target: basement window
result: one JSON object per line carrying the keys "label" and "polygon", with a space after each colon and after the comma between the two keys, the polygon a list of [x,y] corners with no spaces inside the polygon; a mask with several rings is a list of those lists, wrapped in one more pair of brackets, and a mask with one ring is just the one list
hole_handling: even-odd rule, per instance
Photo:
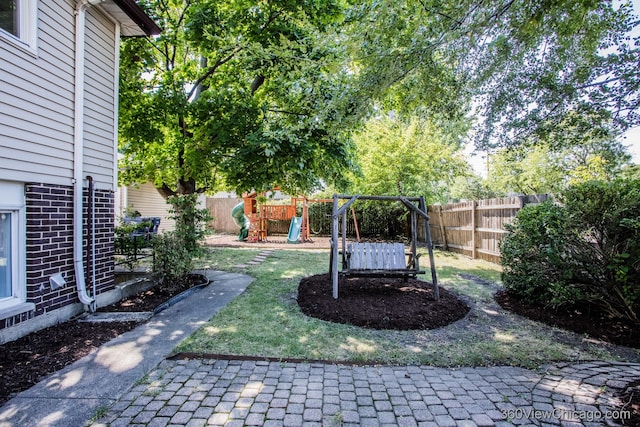
{"label": "basement window", "polygon": [[0,200],[0,319],[14,315],[25,307],[26,295],[25,258],[26,230],[24,185],[16,183],[9,183],[0,181],[0,192],[3,196]]}

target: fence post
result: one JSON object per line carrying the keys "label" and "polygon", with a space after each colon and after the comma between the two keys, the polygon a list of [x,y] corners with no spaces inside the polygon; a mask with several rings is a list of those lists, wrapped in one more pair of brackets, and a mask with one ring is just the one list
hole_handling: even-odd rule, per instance
{"label": "fence post", "polygon": [[444,224],[443,213],[443,207],[444,206],[440,205],[438,207],[439,223],[442,236],[443,240],[443,249],[448,252],[448,245],[446,232],[446,228]]}
{"label": "fence post", "polygon": [[472,234],[472,258],[476,260],[476,246],[477,248],[476,241],[476,233],[477,235],[476,228],[476,201],[473,201],[472,204],[471,208]]}

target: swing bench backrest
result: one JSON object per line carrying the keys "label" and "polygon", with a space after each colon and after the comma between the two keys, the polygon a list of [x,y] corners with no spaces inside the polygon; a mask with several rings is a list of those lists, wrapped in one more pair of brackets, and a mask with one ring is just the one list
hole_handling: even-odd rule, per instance
{"label": "swing bench backrest", "polygon": [[403,243],[350,243],[347,250],[348,270],[399,270],[406,269],[406,259]]}
{"label": "swing bench backrest", "polygon": [[351,243],[347,245],[346,260],[346,264],[340,275],[353,276],[394,277],[415,278],[417,274],[424,274],[424,271],[419,270],[417,259],[409,259],[409,267],[407,264],[404,245],[401,243],[370,243]]}

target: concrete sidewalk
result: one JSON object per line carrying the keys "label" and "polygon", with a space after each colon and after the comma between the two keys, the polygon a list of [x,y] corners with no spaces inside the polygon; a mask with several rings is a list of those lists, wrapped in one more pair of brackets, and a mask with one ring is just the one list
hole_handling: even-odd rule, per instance
{"label": "concrete sidewalk", "polygon": [[83,426],[100,411],[117,401],[137,383],[154,369],[170,354],[174,347],[212,317],[215,313],[244,291],[253,279],[246,275],[212,271],[205,271],[211,285],[201,289],[154,316],[149,321],[103,345],[100,349],[59,371],[33,387],[19,394],[0,408],[0,427],[17,426],[57,426],[66,427]]}

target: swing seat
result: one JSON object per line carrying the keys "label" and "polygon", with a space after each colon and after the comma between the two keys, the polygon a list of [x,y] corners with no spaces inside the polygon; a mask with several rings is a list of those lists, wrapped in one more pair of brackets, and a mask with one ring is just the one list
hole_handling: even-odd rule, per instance
{"label": "swing seat", "polygon": [[419,269],[417,259],[410,259],[407,267],[407,260],[403,243],[366,243],[351,243],[347,245],[346,258],[346,264],[341,273],[348,276],[396,277],[415,278],[417,274],[423,274],[426,272]]}

